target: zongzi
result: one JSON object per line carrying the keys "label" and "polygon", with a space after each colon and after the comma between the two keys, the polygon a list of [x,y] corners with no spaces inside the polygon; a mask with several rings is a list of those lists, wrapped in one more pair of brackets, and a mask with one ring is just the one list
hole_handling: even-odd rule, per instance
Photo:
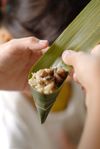
{"label": "zongzi", "polygon": [[30,80],[29,78],[29,83],[31,86],[33,88],[39,92],[45,94],[51,94],[57,89],[58,89],[63,82],[67,76],[68,73],[62,68],[60,67],[56,68],[49,68],[41,69],[38,71],[34,73],[32,73],[32,76]]}

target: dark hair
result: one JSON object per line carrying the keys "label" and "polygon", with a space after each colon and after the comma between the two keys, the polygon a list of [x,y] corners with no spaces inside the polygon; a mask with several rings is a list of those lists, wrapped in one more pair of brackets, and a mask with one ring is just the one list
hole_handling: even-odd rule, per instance
{"label": "dark hair", "polygon": [[7,5],[9,5],[10,9],[10,11],[7,11],[6,15],[4,17],[2,14],[2,21],[1,19],[2,24],[8,28],[10,32],[15,38],[24,37],[28,36],[33,35],[41,39],[48,39],[50,43],[55,40],[64,29],[76,16],[90,0],[8,0]]}

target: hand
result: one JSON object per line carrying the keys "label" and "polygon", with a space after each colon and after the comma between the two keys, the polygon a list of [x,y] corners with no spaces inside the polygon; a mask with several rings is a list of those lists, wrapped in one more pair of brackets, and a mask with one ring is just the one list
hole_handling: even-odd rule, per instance
{"label": "hand", "polygon": [[38,60],[45,50],[43,49],[47,48],[48,44],[48,42],[44,40],[39,40],[33,37],[27,37],[29,38],[15,39],[14,39],[10,41],[5,44],[2,44],[0,47],[0,89],[15,90],[25,90],[28,86],[28,74],[31,67],[34,63]]}
{"label": "hand", "polygon": [[[91,95],[96,96],[97,92],[99,93],[100,87],[100,45],[98,45],[92,50],[91,54],[87,54],[82,52],[77,52],[68,50],[63,53],[62,58],[65,63],[69,65],[72,65],[74,70],[73,75],[74,80],[77,81],[85,88],[86,92],[86,96],[90,96]],[[87,102],[86,104],[87,106],[91,104],[87,103],[90,101],[85,101]],[[92,101],[91,102],[92,104]]]}
{"label": "hand", "polygon": [[86,92],[86,100],[87,112],[85,124],[83,133],[82,134],[81,140],[78,146],[78,149],[89,149],[100,148],[100,139],[99,141],[100,135],[100,131],[97,130],[100,130],[100,117],[99,119],[100,111],[100,45],[98,45],[92,50],[91,54],[87,54],[82,52],[66,51],[63,53],[62,58],[65,63],[69,65],[72,65],[74,70],[73,74],[73,78],[77,81],[85,88]]}

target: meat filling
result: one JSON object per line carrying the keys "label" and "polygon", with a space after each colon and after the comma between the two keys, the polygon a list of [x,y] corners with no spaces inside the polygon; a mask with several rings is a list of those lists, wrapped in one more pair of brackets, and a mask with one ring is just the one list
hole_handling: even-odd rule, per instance
{"label": "meat filling", "polygon": [[38,71],[37,72],[32,74],[32,77],[29,81],[29,83],[32,87],[33,88],[37,90],[39,92],[45,94],[50,94],[54,92],[63,82],[65,79],[67,75],[67,72],[62,68],[48,68],[50,69],[45,68],[47,69],[42,69]]}

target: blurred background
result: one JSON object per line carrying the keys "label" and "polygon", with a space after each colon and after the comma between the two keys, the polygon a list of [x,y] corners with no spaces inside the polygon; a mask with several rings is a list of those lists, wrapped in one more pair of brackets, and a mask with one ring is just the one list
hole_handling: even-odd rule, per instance
{"label": "blurred background", "polygon": [[[75,83],[70,79],[67,79],[51,111],[51,112],[46,121],[45,124],[41,125],[38,119],[34,102],[33,98],[29,92],[0,91],[0,110],[1,112],[0,119],[2,126],[0,129],[0,134],[3,141],[1,143],[2,148],[6,146],[10,148],[14,146],[19,149],[63,149],[72,149],[77,148],[77,145],[80,139],[83,128],[84,127],[85,113],[84,94],[80,86]],[[14,38],[19,38],[23,37],[34,36],[40,39],[48,39],[50,46],[53,42],[61,33],[73,20],[81,11],[88,3],[91,0],[31,0],[0,0],[0,44],[4,43]]]}

